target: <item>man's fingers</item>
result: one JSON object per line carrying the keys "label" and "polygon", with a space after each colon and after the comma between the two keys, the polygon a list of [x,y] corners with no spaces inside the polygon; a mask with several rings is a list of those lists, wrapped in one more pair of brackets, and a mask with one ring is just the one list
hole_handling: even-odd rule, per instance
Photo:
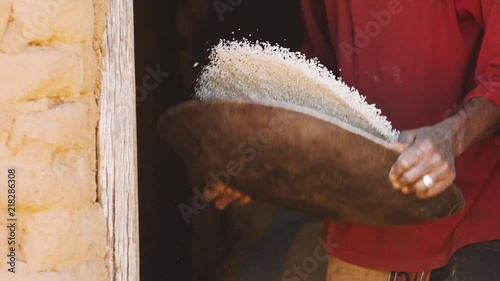
{"label": "man's fingers", "polygon": [[412,185],[412,189],[415,190],[417,197],[422,198],[427,198],[428,196],[428,192],[432,189],[440,190],[439,189],[439,185],[443,182],[443,178],[439,172],[431,172],[433,173],[428,173],[423,175],[430,175],[433,180],[433,184],[432,186],[428,188],[424,183],[423,176],[416,180],[414,184]]}
{"label": "man's fingers", "polygon": [[441,193],[453,183],[453,180],[444,180],[435,184],[432,188],[427,190],[426,195],[427,196],[423,198],[428,198],[433,197]]}
{"label": "man's fingers", "polygon": [[219,196],[224,195],[230,195],[237,194],[241,195],[241,193],[237,191],[230,187],[222,185],[217,183],[218,184],[212,183],[214,184],[210,184],[205,188],[204,192],[204,196],[205,196],[207,200],[211,200]]}
{"label": "man's fingers", "polygon": [[432,188],[428,189],[426,188],[422,190],[423,189],[418,189],[415,195],[419,198],[424,199],[428,198],[433,197],[443,192],[452,182],[443,180],[437,182]]}
{"label": "man's fingers", "polygon": [[428,171],[433,171],[439,168],[440,161],[439,157],[428,157],[423,159],[416,165],[409,169],[404,172],[397,181],[401,185],[408,186],[411,190],[415,190],[414,185],[420,181],[421,181],[424,176],[430,172]]}
{"label": "man's fingers", "polygon": [[236,193],[236,191],[229,187],[224,187],[223,192],[223,194],[227,195],[231,195]]}
{"label": "man's fingers", "polygon": [[241,205],[246,205],[251,201],[251,197],[246,195],[247,196],[244,196],[238,200],[238,204]]}
{"label": "man's fingers", "polygon": [[222,185],[223,184],[214,183],[210,184],[205,188],[204,193],[205,198],[210,201],[215,200],[214,204],[217,209],[221,210],[225,209],[228,205],[234,201],[241,205],[247,205],[251,200],[250,196],[245,195],[238,191],[230,187]]}
{"label": "man's fingers", "polygon": [[414,158],[418,158],[419,153],[411,152],[416,149],[414,143],[417,137],[417,130],[409,130],[401,132],[398,141],[390,144],[391,148],[401,153],[389,172],[389,178],[395,190],[401,190],[405,193],[409,193],[408,188],[398,182],[399,177],[403,174],[403,172],[412,167],[417,161],[411,159]]}
{"label": "man's fingers", "polygon": [[423,153],[418,149],[417,149],[412,146],[403,152],[398,158],[392,167],[389,173],[389,178],[392,183],[397,190],[403,185],[398,181],[403,174],[406,171],[418,164],[424,157]]}
{"label": "man's fingers", "polygon": [[226,208],[227,206],[228,205],[235,200],[239,198],[232,195],[223,195],[221,196],[215,200],[215,207],[220,210],[222,210]]}
{"label": "man's fingers", "polygon": [[421,163],[425,158],[429,157],[432,152],[431,150],[427,149],[426,150],[427,146],[425,146],[421,143],[417,143],[409,147],[409,148],[402,152],[392,167],[389,173],[389,179],[392,183],[395,189],[400,189],[404,184],[400,182],[401,176],[407,171]]}
{"label": "man's fingers", "polygon": [[414,187],[417,193],[417,197],[424,198],[432,197],[442,192],[449,186],[453,183],[454,179],[454,175],[450,173],[449,169],[445,166],[442,165],[434,171],[427,174],[433,179],[434,183],[430,188],[426,187],[423,181],[423,178],[415,183]]}
{"label": "man's fingers", "polygon": [[225,186],[218,184],[212,183],[205,187],[205,188],[203,193],[205,198],[209,201],[210,201],[216,198],[221,195],[225,188]]}

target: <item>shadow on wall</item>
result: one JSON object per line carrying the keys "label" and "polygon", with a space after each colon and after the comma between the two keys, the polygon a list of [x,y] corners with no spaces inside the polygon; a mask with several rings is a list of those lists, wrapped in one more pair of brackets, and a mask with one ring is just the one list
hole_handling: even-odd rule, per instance
{"label": "shadow on wall", "polygon": [[[186,224],[178,207],[182,202],[188,202],[190,190],[179,158],[161,140],[156,131],[156,120],[165,109],[189,98],[192,93],[195,79],[200,69],[207,61],[207,49],[223,38],[244,38],[267,41],[298,50],[301,38],[299,0],[182,0],[177,1],[143,0],[135,2],[136,73],[139,179],[141,275],[141,280],[151,281],[176,280],[210,281],[215,280],[216,272],[242,234],[233,230],[230,213],[216,211],[210,205],[190,225]],[[191,232],[194,240],[188,238]]]}

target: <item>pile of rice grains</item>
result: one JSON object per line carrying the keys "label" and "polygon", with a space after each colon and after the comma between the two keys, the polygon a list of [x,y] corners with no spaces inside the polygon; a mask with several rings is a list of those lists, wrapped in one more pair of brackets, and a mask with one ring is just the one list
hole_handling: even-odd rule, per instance
{"label": "pile of rice grains", "polygon": [[204,67],[198,79],[194,97],[204,101],[213,99],[233,101],[239,100],[252,101],[276,101],[289,103],[312,109],[326,114],[387,141],[397,140],[398,132],[392,128],[391,123],[382,115],[380,110],[366,102],[365,97],[360,95],[357,90],[349,87],[316,60],[308,60],[301,53],[288,51],[289,49],[260,42],[238,41],[222,41],[212,48],[208,65]]}

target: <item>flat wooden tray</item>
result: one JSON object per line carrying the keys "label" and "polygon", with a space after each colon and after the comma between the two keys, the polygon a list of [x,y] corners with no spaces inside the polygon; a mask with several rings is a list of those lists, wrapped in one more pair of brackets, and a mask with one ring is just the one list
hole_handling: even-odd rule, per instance
{"label": "flat wooden tray", "polygon": [[168,110],[159,119],[158,130],[165,141],[183,158],[192,180],[201,188],[209,182],[218,180],[247,194],[282,207],[322,218],[362,224],[389,225],[422,223],[459,213],[464,207],[463,196],[455,185],[436,197],[424,200],[394,191],[388,179],[388,172],[400,153],[389,148],[388,143],[367,133],[321,113],[302,107],[280,102],[239,102],[213,101],[207,102],[189,101]]}

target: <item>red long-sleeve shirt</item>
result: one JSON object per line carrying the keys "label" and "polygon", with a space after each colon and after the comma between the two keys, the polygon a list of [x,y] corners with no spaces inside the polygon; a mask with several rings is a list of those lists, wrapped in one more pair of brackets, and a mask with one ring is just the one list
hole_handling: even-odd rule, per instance
{"label": "red long-sleeve shirt", "polygon": [[[490,0],[302,0],[303,14],[307,37],[302,50],[310,57],[318,57],[321,62],[341,77],[349,85],[355,87],[382,111],[398,130],[412,129],[437,123],[452,115],[459,105],[473,97],[482,96],[500,105],[500,0]],[[434,269],[445,265],[454,251],[467,244],[500,238],[500,138],[491,137],[470,147],[456,159],[456,184],[463,192],[466,202],[466,209],[459,215],[424,224],[403,226],[376,227],[329,221],[325,223],[325,236],[329,236],[336,248],[330,249],[332,255],[351,263],[377,269],[400,271],[417,271]]]}

